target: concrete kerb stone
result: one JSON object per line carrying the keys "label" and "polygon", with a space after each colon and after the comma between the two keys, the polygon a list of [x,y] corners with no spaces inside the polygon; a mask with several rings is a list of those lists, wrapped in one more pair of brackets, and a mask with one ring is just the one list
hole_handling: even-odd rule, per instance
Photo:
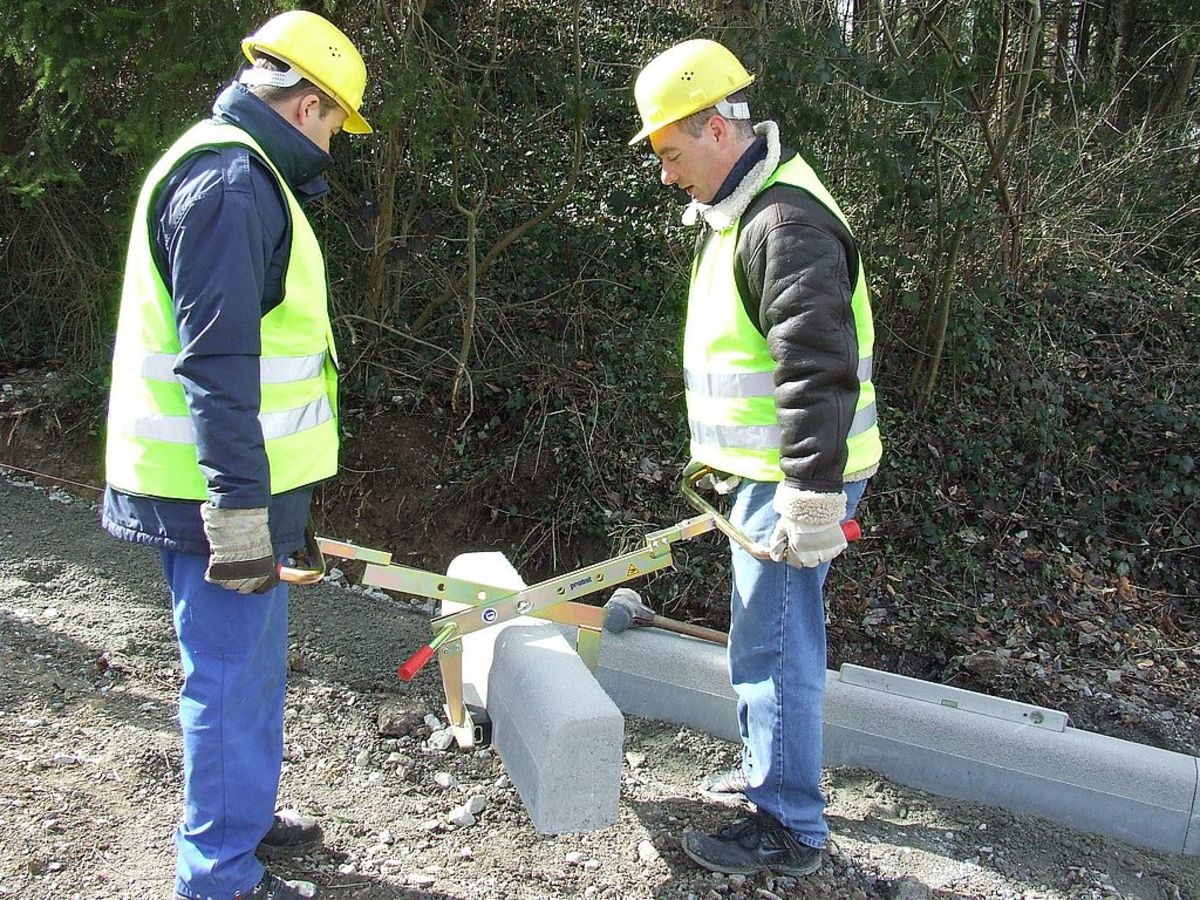
{"label": "concrete kerb stone", "polygon": [[726,648],[713,643],[652,628],[637,628],[618,633],[604,632],[601,641],[601,653],[595,676],[600,685],[625,714],[686,726],[735,743],[741,743],[736,710],[736,696],[730,684]]}
{"label": "concrete kerb stone", "polygon": [[497,637],[488,688],[488,710],[492,723],[492,739],[538,833],[547,834],[588,831],[614,824],[618,814],[624,722],[622,713],[605,693],[556,625],[508,627]]}
{"label": "concrete kerb stone", "polygon": [[[615,823],[618,809],[624,727],[624,716],[597,683],[564,634],[564,628],[529,616],[519,618],[463,636],[463,677],[465,692],[479,696],[491,719],[492,741],[539,834],[552,834],[588,831]],[[446,574],[514,592],[527,585],[502,552],[466,553],[453,559]],[[443,614],[466,608],[467,604],[443,602]]]}
{"label": "concrete kerb stone", "polygon": [[[838,672],[827,672],[824,718],[824,764],[869,768],[904,784],[939,795],[974,800],[1020,813],[1031,813],[1077,828],[1171,853],[1200,856],[1200,759],[1068,727],[1056,730],[966,709],[994,706],[995,698],[920,681],[929,699],[917,699],[842,680]],[[736,706],[722,647],[648,627],[604,636],[596,679],[623,712],[689,727],[739,743]]]}

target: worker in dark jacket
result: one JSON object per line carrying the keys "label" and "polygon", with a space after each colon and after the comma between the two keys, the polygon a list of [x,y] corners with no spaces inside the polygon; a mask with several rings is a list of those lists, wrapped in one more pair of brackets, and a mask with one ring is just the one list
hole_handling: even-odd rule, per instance
{"label": "worker in dark jacket", "polygon": [[699,864],[713,871],[747,874],[763,870],[798,876],[817,870],[828,834],[819,782],[826,655],[823,586],[830,562],[847,546],[841,523],[849,519],[882,455],[871,374],[873,329],[865,276],[855,240],[838,205],[806,162],[780,143],[778,127],[768,120],[753,127],[743,90],[754,80],[729,50],[712,40],[689,40],[660,54],[639,73],[634,92],[644,126],[630,143],[648,138],[660,161],[662,183],[683,188],[692,198],[683,222],[701,225],[690,285],[684,347],[685,384],[693,466],[708,466],[717,489],[732,494],[731,523],[771,552],[764,562],[732,544],[733,585],[728,658],[743,742],[742,766],[706,779],[706,794],[726,797],[744,794],[756,811],[713,834],[687,833],[682,848]]}
{"label": "worker in dark jacket", "polygon": [[344,34],[321,16],[296,10],[273,18],[242,44],[250,65],[216,100],[212,118],[194,125],[159,159],[142,188],[134,216],[115,344],[108,422],[103,525],[114,536],[158,547],[171,593],[184,673],[179,712],[184,741],[184,817],[176,832],[178,898],[262,897],[277,900],[318,895],[313,883],[280,879],[266,871],[258,856],[292,854],[313,848],[322,837],[316,823],[291,811],[275,812],[282,756],[287,640],[287,590],[277,576],[278,561],[302,545],[313,487],[337,472],[338,440],[335,351],[329,321],[323,256],[303,207],[329,189],[320,174],[330,163],[330,139],[340,131],[367,133],[371,129],[359,112],[366,78],[362,57]]}

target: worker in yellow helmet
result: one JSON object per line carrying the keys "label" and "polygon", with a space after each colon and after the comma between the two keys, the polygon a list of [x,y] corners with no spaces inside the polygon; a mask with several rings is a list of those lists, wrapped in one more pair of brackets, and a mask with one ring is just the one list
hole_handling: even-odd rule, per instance
{"label": "worker in yellow helmet", "polygon": [[699,38],[678,44],[656,57],[639,73],[634,91],[643,126],[630,143],[648,139],[660,162],[661,181],[690,195],[683,222],[701,228],[690,282],[683,357],[692,460],[715,469],[718,490],[731,494],[730,520],[753,540],[770,548],[771,560],[761,561],[732,546],[733,589],[728,656],[743,742],[742,766],[707,778],[700,788],[716,800],[745,796],[756,812],[712,834],[687,833],[683,850],[704,868],[730,874],[762,871],[799,877],[818,869],[828,833],[819,783],[826,653],[823,585],[830,562],[847,547],[840,524],[851,516],[882,455],[871,374],[873,330],[864,269],[852,231],[840,208],[804,158],[782,144],[775,122],[752,123],[745,89],[755,80],[727,47]]}
{"label": "worker in yellow helmet", "polygon": [[114,536],[158,548],[171,594],[184,675],[179,708],[184,747],[184,818],[176,830],[178,898],[260,897],[275,900],[317,896],[315,884],[274,877],[258,858],[313,850],[322,840],[318,824],[292,811],[275,812],[282,753],[287,641],[287,590],[277,577],[277,562],[302,545],[314,486],[337,473],[338,443],[336,354],[329,320],[323,255],[304,208],[329,189],[321,174],[331,163],[330,142],[341,130],[364,135],[372,130],[360,112],[367,73],[360,53],[338,27],[314,13],[296,11],[279,14],[242,42],[249,65],[216,99],[212,117],[193,126],[163,154],[144,182],[134,214],[116,336],[108,419],[103,525]]}

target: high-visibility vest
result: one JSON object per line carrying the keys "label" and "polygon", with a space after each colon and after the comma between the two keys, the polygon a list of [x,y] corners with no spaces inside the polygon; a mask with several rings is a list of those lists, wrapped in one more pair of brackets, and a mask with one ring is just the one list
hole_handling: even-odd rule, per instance
{"label": "high-visibility vest", "polygon": [[130,240],[114,351],[106,446],[106,479],[111,486],[127,493],[174,499],[206,500],[208,484],[199,466],[193,426],[182,385],[172,370],[181,348],[172,300],[153,258],[149,218],[151,205],[160,185],[186,156],[208,146],[239,145],[247,147],[274,172],[286,201],[291,223],[291,246],[281,302],[261,319],[261,397],[258,416],[269,464],[272,495],[331,477],[336,473],[338,449],[336,352],[328,315],[326,274],[320,246],[302,209],[280,172],[255,140],[243,128],[206,120],[189,129],[152,168],[139,195]]}
{"label": "high-visibility vest", "polygon": [[[684,369],[692,458],[721,471],[760,481],[781,481],[780,454],[781,431],[775,405],[774,363],[766,340],[746,312],[733,272],[740,220],[710,234],[693,264],[685,331]],[[864,268],[860,260],[851,302],[857,339],[859,391],[853,420],[846,437],[847,460],[843,475],[847,479],[878,464],[882,450],[871,374],[874,333]],[[759,192],[778,182],[802,188],[816,198],[850,230],[844,214],[809,165],[798,155],[776,168]]]}

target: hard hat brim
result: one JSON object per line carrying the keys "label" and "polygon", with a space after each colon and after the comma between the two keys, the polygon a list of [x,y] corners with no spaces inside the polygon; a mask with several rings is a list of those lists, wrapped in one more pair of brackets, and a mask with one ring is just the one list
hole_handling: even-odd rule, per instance
{"label": "hard hat brim", "polygon": [[358,111],[347,110],[343,106],[342,109],[347,112],[347,118],[343,124],[342,130],[351,134],[369,134],[373,133],[373,128]]}
{"label": "hard hat brim", "polygon": [[666,125],[659,126],[651,125],[649,126],[644,126],[633,138],[628,141],[628,145],[632,146],[640,142],[648,137],[654,132]]}

